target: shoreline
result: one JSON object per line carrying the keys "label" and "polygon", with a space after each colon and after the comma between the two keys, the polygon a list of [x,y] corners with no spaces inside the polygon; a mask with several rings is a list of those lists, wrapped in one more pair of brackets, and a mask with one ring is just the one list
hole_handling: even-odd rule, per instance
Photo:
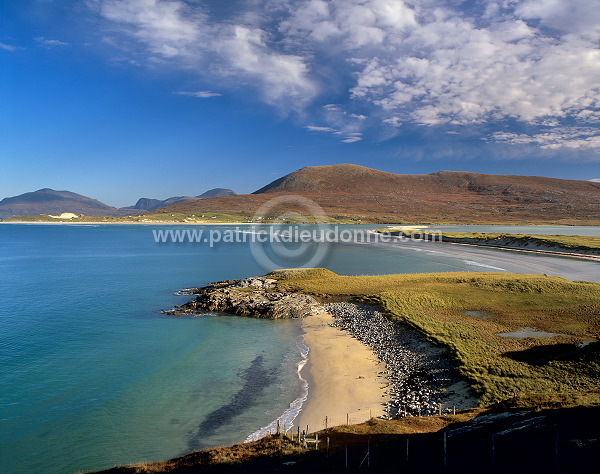
{"label": "shoreline", "polygon": [[[28,220],[18,221],[5,221],[9,218],[0,218],[0,224],[31,224],[54,225],[273,225],[273,222],[261,222],[235,221],[225,222],[199,221],[185,222],[180,221],[176,222],[172,221],[151,221],[147,222],[135,221],[87,221],[83,220],[79,221],[72,220],[40,221],[32,221]],[[396,225],[385,222],[376,222],[360,221],[362,222],[328,223],[335,225],[362,225],[385,226],[393,228],[400,227],[419,229],[429,228],[437,226],[475,226],[479,225],[488,226],[509,226],[548,227],[563,227],[567,228],[578,227],[599,227],[600,223],[593,223],[591,224],[583,222],[574,224],[566,224],[549,222],[541,223],[534,223],[524,222],[520,223],[508,222],[496,222],[492,223],[470,222],[465,223],[449,222],[440,222],[430,223],[425,225],[417,224]],[[288,225],[311,225],[315,223],[297,222],[292,223],[282,223]]]}
{"label": "shoreline", "polygon": [[303,325],[305,332],[305,343],[309,348],[308,361],[301,371],[302,377],[308,381],[308,395],[300,412],[294,421],[292,430],[306,430],[308,424],[309,432],[315,432],[326,428],[325,423],[327,416],[327,427],[342,425],[349,421],[350,425],[367,421],[372,417],[379,417],[385,415],[384,406],[389,399],[385,392],[388,382],[381,374],[385,371],[385,366],[368,346],[359,341],[346,331],[331,326],[335,318],[325,310],[318,313],[304,318]]}
{"label": "shoreline", "polygon": [[[437,243],[485,248],[500,250],[523,252],[538,254],[582,259],[596,261],[600,262],[600,255],[596,254],[589,254],[576,252],[560,251],[561,247],[551,247],[544,249],[530,249],[515,247],[469,242],[457,242],[445,241],[433,242],[433,243]],[[391,236],[392,238],[397,240],[408,239],[407,237],[397,236]],[[415,239],[415,241],[424,242],[431,242],[430,240],[424,239]],[[374,231],[366,231],[373,234],[377,234],[380,232]]]}
{"label": "shoreline", "polygon": [[82,221],[78,222],[74,221],[59,221],[55,222],[51,221],[14,221],[4,222],[0,218],[0,224],[36,225],[84,225],[88,226],[103,225],[144,225],[148,226],[157,225],[237,225],[269,225],[271,224],[266,224],[251,222],[175,222],[171,221],[143,222],[138,222],[134,221],[128,222],[109,222],[87,221]]}
{"label": "shoreline", "polygon": [[329,303],[320,313],[304,318],[305,342],[309,349],[309,357],[302,375],[308,382],[308,395],[293,425],[295,430],[314,432],[333,426],[362,423],[372,418],[394,418],[398,416],[423,416],[453,413],[458,410],[478,407],[478,398],[473,396],[470,385],[457,371],[445,349],[431,345],[417,331],[390,320],[374,307],[353,303]]}
{"label": "shoreline", "polygon": [[563,252],[558,250],[552,251],[554,250],[528,249],[503,246],[497,246],[481,244],[471,243],[447,242],[441,242],[448,244],[470,246],[484,248],[522,252],[534,253],[546,255],[558,256],[596,261],[600,262],[600,255],[587,254],[572,252]]}

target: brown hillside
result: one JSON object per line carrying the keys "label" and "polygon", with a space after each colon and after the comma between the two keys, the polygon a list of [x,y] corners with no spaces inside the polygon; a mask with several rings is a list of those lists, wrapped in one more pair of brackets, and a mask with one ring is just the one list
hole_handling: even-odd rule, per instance
{"label": "brown hillside", "polygon": [[[405,175],[389,173],[351,164],[307,167],[289,174],[269,184],[250,195],[226,196],[176,204],[154,213],[193,213],[198,214],[214,212],[236,214],[250,218],[263,203],[278,196],[292,194],[308,197],[318,203],[330,217],[341,217],[364,221],[391,222],[448,222],[515,223],[519,222],[546,223],[600,223],[600,184],[592,182],[528,176],[492,175],[466,172],[442,171],[426,175]],[[278,209],[277,215],[283,211],[299,211],[290,205]]]}

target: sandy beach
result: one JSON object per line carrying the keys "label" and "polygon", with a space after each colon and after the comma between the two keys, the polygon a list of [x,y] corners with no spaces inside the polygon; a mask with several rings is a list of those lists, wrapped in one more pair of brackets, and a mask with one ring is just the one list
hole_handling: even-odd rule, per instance
{"label": "sandy beach", "polygon": [[310,433],[325,428],[325,417],[328,427],[345,424],[347,415],[351,424],[367,421],[371,417],[384,415],[383,405],[388,399],[384,392],[387,382],[378,373],[386,369],[384,364],[380,362],[370,348],[353,337],[345,331],[330,326],[334,319],[328,312],[322,312],[304,319],[305,341],[310,350],[308,363],[302,370],[301,375],[310,382],[308,398],[294,424],[294,431],[298,426],[305,431],[308,424]]}

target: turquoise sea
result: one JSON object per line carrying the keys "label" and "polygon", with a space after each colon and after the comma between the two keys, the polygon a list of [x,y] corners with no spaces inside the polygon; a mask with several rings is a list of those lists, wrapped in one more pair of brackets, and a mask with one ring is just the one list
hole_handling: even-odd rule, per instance
{"label": "turquoise sea", "polygon": [[[213,247],[200,243],[156,243],[151,230],[174,228],[165,226],[94,225],[11,225],[0,225],[0,471],[4,473],[62,473],[100,469],[120,464],[173,457],[198,448],[239,442],[284,414],[287,420],[293,418],[306,392],[297,370],[307,355],[299,321],[269,321],[213,314],[194,317],[169,317],[159,312],[191,298],[175,294],[180,289],[203,285],[209,282],[263,274],[267,271],[257,263],[247,243],[221,242]],[[344,275],[452,271],[510,271],[555,274],[574,280],[600,280],[600,264],[588,261],[432,243],[407,242],[391,244],[333,243],[319,264]],[[600,236],[600,227],[545,227],[451,226],[449,230],[494,230],[518,232],[563,233]],[[377,226],[351,226],[347,229],[363,229]],[[293,267],[299,259],[283,260]],[[223,231],[235,226],[218,226]]]}

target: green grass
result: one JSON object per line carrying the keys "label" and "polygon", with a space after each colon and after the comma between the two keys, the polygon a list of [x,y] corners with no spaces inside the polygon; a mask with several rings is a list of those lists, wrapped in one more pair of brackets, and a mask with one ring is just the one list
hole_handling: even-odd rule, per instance
{"label": "green grass", "polygon": [[[600,403],[600,343],[596,342],[600,337],[600,284],[568,281],[561,278],[535,275],[492,273],[457,273],[342,277],[326,270],[312,269],[274,272],[279,289],[304,292],[322,296],[328,295],[343,296],[380,305],[391,319],[410,325],[426,335],[430,341],[448,348],[462,374],[469,379],[484,406],[519,396],[527,398],[545,397],[550,400],[573,396],[589,404]],[[498,333],[511,331],[520,327],[530,327],[564,335],[551,338],[530,338],[519,340],[500,337]],[[469,316],[464,311],[480,311],[488,315],[487,320]],[[595,341],[582,349],[574,345],[585,341]]]}

